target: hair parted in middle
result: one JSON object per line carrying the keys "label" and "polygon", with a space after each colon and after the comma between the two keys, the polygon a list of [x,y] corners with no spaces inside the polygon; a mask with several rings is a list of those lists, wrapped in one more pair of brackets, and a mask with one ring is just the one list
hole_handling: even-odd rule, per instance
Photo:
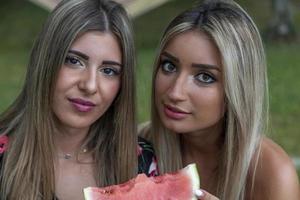
{"label": "hair parted in middle", "polygon": [[[255,156],[258,151],[262,135],[267,130],[268,102],[267,76],[264,49],[258,29],[248,14],[236,3],[232,1],[226,1],[210,0],[183,12],[173,19],[166,29],[161,40],[154,66],[152,86],[154,86],[157,72],[160,64],[160,55],[164,49],[173,38],[182,33],[190,31],[197,31],[205,33],[216,46],[220,52],[224,85],[226,109],[224,120],[224,131],[221,136],[223,139],[221,161],[217,173],[218,180],[217,195],[221,199],[239,200],[243,199],[250,166],[256,160]],[[164,127],[160,119],[155,103],[155,87],[152,87],[152,109],[151,124],[142,131],[145,136],[153,142],[158,158],[158,165],[162,173],[179,170],[182,166],[182,162],[180,144],[180,135],[172,133]]]}
{"label": "hair parted in middle", "polygon": [[[125,10],[121,4],[108,0],[62,0],[51,13],[43,27],[33,47],[31,54],[24,85],[18,97],[9,108],[0,118],[0,130],[13,138],[3,166],[1,195],[17,199],[17,193],[26,199],[36,199],[41,196],[46,199],[54,194],[53,143],[53,133],[56,129],[54,113],[51,108],[54,90],[58,73],[65,60],[68,51],[73,42],[83,34],[89,31],[98,31],[112,33],[118,41],[122,54],[122,66],[120,91],[110,107],[91,127],[85,144],[95,155],[97,182],[99,186],[111,185],[123,182],[135,176],[137,172],[137,147],[135,105],[135,50],[131,22]],[[25,166],[31,166],[29,170]]]}

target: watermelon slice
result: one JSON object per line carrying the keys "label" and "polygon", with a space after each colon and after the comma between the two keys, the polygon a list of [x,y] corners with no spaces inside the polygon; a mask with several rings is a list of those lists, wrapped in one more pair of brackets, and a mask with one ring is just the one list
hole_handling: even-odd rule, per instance
{"label": "watermelon slice", "polygon": [[200,182],[196,166],[196,164],[191,164],[175,173],[171,174],[165,174],[160,176],[152,177],[148,177],[144,174],[139,174],[136,178],[132,179],[125,183],[119,185],[115,185],[101,188],[93,187],[89,187],[84,189],[85,200],[198,200],[194,195],[194,191],[200,188]]}

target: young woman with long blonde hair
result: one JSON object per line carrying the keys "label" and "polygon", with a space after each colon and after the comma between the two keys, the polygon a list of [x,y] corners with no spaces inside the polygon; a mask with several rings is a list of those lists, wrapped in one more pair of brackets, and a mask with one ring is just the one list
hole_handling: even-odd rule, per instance
{"label": "young woman with long blonde hair", "polygon": [[294,200],[299,200],[299,184],[296,172],[291,160],[285,152],[276,144],[266,137],[268,120],[268,99],[267,70],[263,45],[257,28],[250,16],[236,3],[232,1],[217,1],[211,0],[184,12],[175,17],[168,26],[163,34],[154,67],[152,97],[152,111],[151,122],[142,127],[140,133],[153,142],[157,156],[160,173],[175,171],[190,163],[196,163],[199,170],[203,195],[198,194],[200,199],[240,200],[244,199],[263,200],[281,200],[285,199]]}

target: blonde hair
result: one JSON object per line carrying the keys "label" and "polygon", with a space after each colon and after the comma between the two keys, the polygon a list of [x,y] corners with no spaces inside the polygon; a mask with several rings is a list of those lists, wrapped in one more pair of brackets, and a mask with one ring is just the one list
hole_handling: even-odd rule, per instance
{"label": "blonde hair", "polygon": [[[249,177],[250,165],[255,164],[262,136],[262,134],[266,132],[268,111],[268,100],[267,77],[265,58],[262,42],[257,27],[247,13],[236,3],[232,1],[206,1],[202,5],[183,12],[173,19],[163,34],[154,67],[153,80],[152,84],[154,85],[156,75],[159,65],[159,58],[161,53],[171,39],[180,34],[189,31],[200,31],[208,35],[218,48],[220,53],[223,67],[223,71],[226,108],[224,132],[220,137],[223,137],[223,143],[221,151],[221,159],[217,173],[217,196],[221,199],[239,200],[245,198],[246,191],[246,187],[254,176]],[[153,86],[152,93],[152,109],[151,124],[147,126],[141,131],[153,142],[158,158],[158,165],[162,173],[177,170],[182,167],[182,160],[179,134],[170,133],[163,125],[159,117],[155,104],[155,92]]]}
{"label": "blonde hair", "polygon": [[120,4],[109,0],[62,0],[48,18],[34,45],[31,55],[25,82],[20,94],[8,109],[0,117],[0,133],[9,135],[10,141],[9,147],[4,156],[1,174],[0,199],[53,199],[55,190],[54,181],[54,150],[53,133],[55,129],[55,118],[51,108],[54,88],[58,72],[73,41],[82,34],[91,30],[113,33],[118,40],[122,50],[122,65],[121,88],[116,98],[110,107],[91,127],[85,143],[94,154],[96,167],[95,173],[98,186],[104,186],[123,182],[133,177],[137,172],[137,146],[135,108],[135,78],[134,73],[135,57],[132,27],[126,12]]}

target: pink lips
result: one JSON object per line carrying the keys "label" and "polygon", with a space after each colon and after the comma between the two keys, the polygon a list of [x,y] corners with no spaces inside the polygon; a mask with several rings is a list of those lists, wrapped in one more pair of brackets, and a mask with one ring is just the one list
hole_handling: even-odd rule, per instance
{"label": "pink lips", "polygon": [[93,103],[89,101],[84,100],[79,98],[70,98],[69,100],[74,107],[74,108],[80,112],[88,112],[92,110],[96,105]]}
{"label": "pink lips", "polygon": [[179,120],[183,119],[189,115],[190,114],[192,113],[186,112],[178,108],[168,105],[164,105],[164,112],[166,116],[170,118],[175,120]]}

